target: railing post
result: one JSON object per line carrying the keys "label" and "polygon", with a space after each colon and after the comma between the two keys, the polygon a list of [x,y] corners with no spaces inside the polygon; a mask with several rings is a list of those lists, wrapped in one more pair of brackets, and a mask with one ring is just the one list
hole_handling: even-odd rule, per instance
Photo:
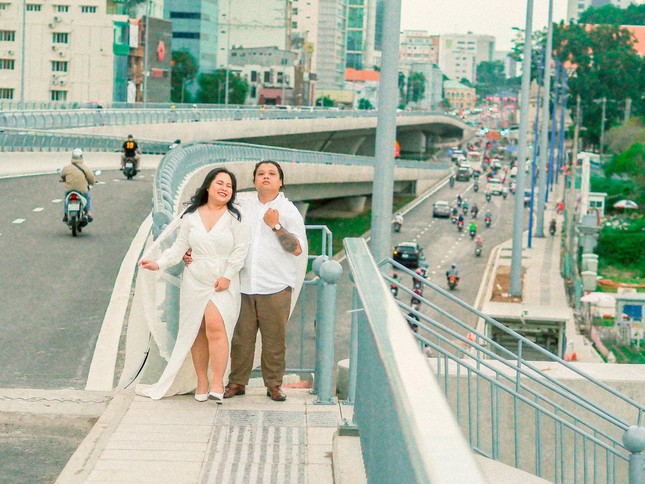
{"label": "railing post", "polygon": [[645,448],[645,428],[633,425],[628,428],[623,435],[623,443],[626,449],[631,453],[629,457],[629,484],[641,484],[643,481],[643,473],[645,461],[642,452]]}
{"label": "railing post", "polygon": [[317,302],[322,304],[321,319],[317,324],[317,337],[321,339],[318,347],[322,350],[318,359],[320,366],[317,370],[319,381],[317,386],[318,396],[314,404],[333,404],[332,389],[333,382],[335,330],[336,324],[336,306],[337,282],[342,274],[342,266],[334,260],[326,260],[320,267],[320,277],[323,282],[322,299]]}
{"label": "railing post", "polygon": [[[358,321],[359,299],[358,292],[355,286],[353,287],[352,302],[351,331],[348,379],[348,394],[347,403],[353,404],[355,401],[357,374],[358,346]],[[353,283],[353,277],[350,272],[350,278]]]}
{"label": "railing post", "polygon": [[314,322],[315,332],[314,343],[315,341],[315,355],[314,378],[313,387],[311,391],[312,394],[317,394],[318,392],[320,376],[320,369],[322,366],[322,361],[321,361],[323,353],[321,346],[322,342],[321,331],[321,327],[323,302],[323,283],[320,277],[320,271],[323,263],[330,259],[326,255],[319,255],[312,263],[312,269],[315,275],[319,278],[316,284],[316,309]]}

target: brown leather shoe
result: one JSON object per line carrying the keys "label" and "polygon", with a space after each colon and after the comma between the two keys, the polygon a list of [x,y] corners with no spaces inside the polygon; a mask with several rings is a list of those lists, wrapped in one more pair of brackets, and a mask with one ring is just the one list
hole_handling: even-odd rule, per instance
{"label": "brown leather shoe", "polygon": [[237,395],[245,395],[245,385],[231,383],[226,386],[226,388],[224,394],[224,398],[227,399],[227,398],[231,398]]}
{"label": "brown leather shoe", "polygon": [[275,386],[267,389],[267,396],[268,396],[274,401],[285,401],[286,399],[286,394],[282,391],[280,384]]}

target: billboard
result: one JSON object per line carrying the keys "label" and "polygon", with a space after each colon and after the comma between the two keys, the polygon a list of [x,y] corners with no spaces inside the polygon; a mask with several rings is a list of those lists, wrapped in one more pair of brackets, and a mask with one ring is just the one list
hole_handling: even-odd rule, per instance
{"label": "billboard", "polygon": [[170,102],[172,48],[171,50],[172,28],[171,21],[152,17],[144,17],[144,23],[145,27],[144,36],[144,46],[146,85],[144,91],[145,101],[150,102]]}

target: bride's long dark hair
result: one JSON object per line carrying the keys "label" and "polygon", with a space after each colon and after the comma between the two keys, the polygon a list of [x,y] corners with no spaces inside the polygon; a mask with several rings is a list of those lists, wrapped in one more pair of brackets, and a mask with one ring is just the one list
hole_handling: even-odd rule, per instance
{"label": "bride's long dark hair", "polygon": [[182,217],[186,214],[194,212],[200,207],[204,205],[208,202],[208,190],[211,184],[218,174],[223,173],[227,174],[230,176],[232,184],[232,195],[227,204],[228,211],[232,213],[238,220],[241,220],[241,212],[234,206],[237,190],[237,184],[235,175],[230,171],[223,167],[219,167],[212,170],[207,174],[202,184],[191,198],[189,206],[182,215]]}

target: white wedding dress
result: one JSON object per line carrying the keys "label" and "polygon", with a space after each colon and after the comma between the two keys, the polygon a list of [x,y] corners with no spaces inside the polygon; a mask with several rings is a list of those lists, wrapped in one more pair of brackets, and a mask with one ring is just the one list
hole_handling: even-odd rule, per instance
{"label": "white wedding dress", "polygon": [[[160,267],[157,276],[153,271],[140,270],[142,288],[150,297],[144,297],[144,308],[151,332],[159,348],[161,354],[168,362],[158,382],[152,385],[138,384],[134,390],[137,394],[156,399],[178,394],[190,393],[196,389],[196,377],[190,351],[199,330],[206,306],[210,300],[218,309],[223,319],[229,343],[229,347],[240,309],[240,293],[239,272],[244,263],[249,246],[248,227],[226,210],[210,231],[206,229],[197,210],[172,223],[146,252],[145,258],[155,258],[176,232],[175,242],[156,260]],[[164,320],[161,301],[167,296],[167,280],[176,285],[176,278],[164,271],[181,262],[184,254],[188,248],[192,249],[193,262],[183,270],[179,303],[179,324],[175,340],[173,333]],[[229,288],[225,291],[215,292],[214,283],[222,276],[231,280]],[[229,372],[228,366],[223,380],[226,386]]]}

